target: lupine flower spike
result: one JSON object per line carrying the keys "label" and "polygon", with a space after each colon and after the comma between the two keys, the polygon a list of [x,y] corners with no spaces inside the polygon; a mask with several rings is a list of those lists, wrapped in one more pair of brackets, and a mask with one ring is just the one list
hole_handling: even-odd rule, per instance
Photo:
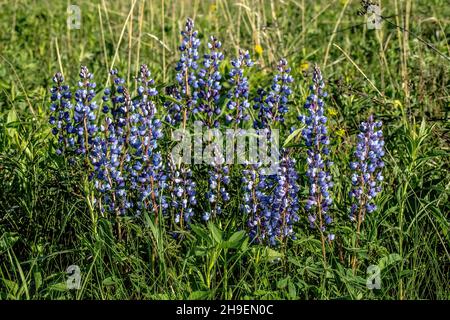
{"label": "lupine flower spike", "polygon": [[53,80],[54,84],[50,91],[51,93],[51,98],[50,115],[49,122],[52,127],[52,133],[56,136],[58,144],[56,151],[57,154],[64,154],[69,150],[73,148],[75,142],[72,135],[73,130],[71,112],[73,108],[71,101],[72,95],[70,91],[69,86],[64,84],[64,79],[61,73],[58,72],[54,75]]}
{"label": "lupine flower spike", "polygon": [[353,187],[350,192],[350,196],[353,200],[350,216],[351,220],[357,222],[357,229],[359,233],[360,225],[364,219],[366,213],[371,213],[377,208],[373,200],[381,190],[380,184],[383,179],[382,170],[384,163],[382,159],[384,155],[384,147],[383,134],[381,128],[382,124],[381,121],[374,121],[372,114],[366,122],[362,122],[359,127],[360,132],[357,136],[357,145],[353,156],[355,160],[350,163],[350,167],[353,172],[352,177],[352,183]]}
{"label": "lupine flower spike", "polygon": [[178,166],[171,157],[170,157],[167,165],[160,178],[163,195],[161,201],[163,212],[166,216],[171,216],[173,220],[173,223],[183,228],[184,226],[189,224],[194,214],[193,207],[197,204],[196,193],[196,184],[192,178],[192,172],[188,167],[182,166]]}
{"label": "lupine flower spike", "polygon": [[[326,125],[327,121],[324,110],[324,102],[322,99],[328,95],[324,90],[324,84],[320,69],[315,65],[313,75],[313,83],[310,89],[311,92],[305,104],[305,108],[307,111],[307,116],[300,116],[299,119],[305,122],[306,127],[302,132],[307,148],[307,174],[309,185],[309,197],[306,204],[306,209],[309,213],[308,217],[311,227],[319,229],[321,235],[323,256],[325,262],[325,244],[324,233],[327,225],[333,221],[328,212],[332,201],[329,190],[333,185],[332,178],[329,171],[332,162],[327,159],[329,155],[329,139]],[[334,234],[328,234],[329,240],[334,240]]]}
{"label": "lupine flower spike", "polygon": [[234,122],[236,127],[241,123],[249,120],[250,118],[247,110],[250,105],[248,100],[249,92],[249,86],[247,77],[244,76],[245,69],[253,66],[253,62],[250,57],[248,51],[239,50],[239,56],[231,61],[232,67],[230,74],[230,83],[232,87],[228,94],[229,102],[226,104],[231,113],[226,115],[225,119],[228,124]]}
{"label": "lupine flower spike", "polygon": [[293,81],[293,79],[290,73],[291,69],[289,68],[285,59],[281,59],[277,66],[278,73],[274,76],[270,91],[268,93],[263,89],[258,89],[258,95],[255,99],[254,109],[258,109],[258,116],[254,123],[254,129],[265,129],[277,122],[284,123],[284,116],[288,111],[288,99],[292,92],[290,86]]}
{"label": "lupine flower spike", "polygon": [[198,97],[200,101],[194,109],[194,113],[199,113],[202,117],[203,123],[209,128],[215,127],[216,129],[219,125],[219,121],[215,119],[222,111],[218,104],[220,97],[221,86],[220,81],[222,77],[218,69],[221,62],[224,58],[223,54],[219,51],[221,47],[221,42],[214,37],[210,37],[210,41],[208,44],[209,52],[204,55],[203,66],[200,70],[198,75],[199,79],[198,80],[199,90]]}
{"label": "lupine flower spike", "polygon": [[176,67],[176,80],[178,85],[172,93],[173,97],[180,102],[166,105],[169,109],[169,113],[165,120],[174,125],[182,122],[184,130],[186,127],[186,122],[190,112],[193,110],[197,103],[198,95],[198,81],[196,73],[197,73],[198,65],[197,60],[199,59],[198,48],[200,45],[200,41],[198,38],[198,32],[194,28],[194,23],[192,19],[188,18],[185,25],[185,29],[181,32],[182,42],[179,48],[181,55]]}
{"label": "lupine flower spike", "polygon": [[244,213],[248,214],[248,220],[249,234],[252,241],[256,243],[262,243],[273,246],[283,243],[289,238],[295,239],[295,235],[293,229],[293,224],[299,220],[298,214],[299,206],[298,191],[299,193],[298,175],[295,169],[295,160],[291,158],[288,152],[283,152],[283,156],[280,162],[277,172],[272,175],[265,175],[264,169],[260,163],[248,166],[243,172],[243,178],[244,200],[243,209]]}

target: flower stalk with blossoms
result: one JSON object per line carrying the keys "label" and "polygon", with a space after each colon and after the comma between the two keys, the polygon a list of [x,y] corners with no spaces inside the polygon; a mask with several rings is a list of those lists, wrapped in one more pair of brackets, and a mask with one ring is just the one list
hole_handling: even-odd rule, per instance
{"label": "flower stalk with blossoms", "polygon": [[[357,142],[356,149],[353,155],[353,162],[350,163],[350,167],[353,172],[352,177],[352,189],[349,194],[353,202],[351,208],[350,219],[356,222],[356,241],[355,245],[358,245],[358,240],[360,233],[361,225],[364,220],[366,213],[371,213],[376,210],[376,206],[374,202],[375,197],[381,192],[381,183],[383,180],[382,170],[384,163],[382,159],[384,155],[384,145],[383,134],[381,129],[382,125],[381,121],[374,121],[373,115],[370,115],[367,122],[362,122],[359,127],[359,132],[357,136]],[[354,255],[352,264],[354,270],[356,267],[356,257]]]}
{"label": "flower stalk with blossoms", "polygon": [[182,128],[186,130],[186,124],[190,113],[196,106],[198,98],[198,83],[197,74],[198,64],[197,62],[199,58],[198,49],[200,45],[200,41],[198,38],[198,32],[194,28],[194,23],[192,19],[188,18],[185,25],[185,29],[181,31],[182,41],[181,45],[178,47],[181,54],[180,58],[175,68],[177,72],[176,76],[177,86],[172,93],[173,97],[179,102],[171,103],[167,106],[169,109],[169,113],[166,118],[167,121],[173,125],[179,124],[182,121]]}
{"label": "flower stalk with blossoms", "polygon": [[289,68],[286,59],[281,59],[277,65],[278,72],[274,77],[271,85],[271,89],[268,93],[262,89],[258,89],[258,95],[255,99],[255,104],[254,109],[258,109],[258,118],[255,120],[253,125],[255,129],[263,129],[268,128],[278,122],[280,123],[284,123],[284,116],[288,111],[288,99],[292,92],[290,85],[294,80],[290,74],[291,69]]}
{"label": "flower stalk with blossoms", "polygon": [[284,151],[277,172],[272,175],[266,175],[260,162],[249,166],[243,172],[243,176],[242,180],[243,184],[244,197],[243,212],[248,215],[249,236],[251,240],[256,243],[261,243],[273,246],[280,244],[285,244],[289,238],[295,239],[293,226],[299,219],[298,213],[299,209],[299,201],[298,197],[299,187],[298,182],[299,178],[295,168],[295,159],[292,158],[289,152]]}
{"label": "flower stalk with blossoms", "polygon": [[[309,183],[309,197],[306,203],[306,209],[309,213],[308,219],[312,228],[317,228],[321,235],[322,252],[324,263],[326,263],[325,236],[326,226],[332,222],[332,218],[328,214],[332,200],[329,190],[333,185],[332,178],[328,168],[333,164],[327,159],[330,153],[328,146],[330,142],[328,135],[326,123],[328,118],[325,115],[323,98],[327,96],[324,90],[324,83],[319,67],[315,65],[313,75],[313,83],[310,89],[311,92],[305,104],[305,108],[308,112],[306,116],[299,117],[306,125],[302,132],[303,137],[307,148],[307,171],[306,175]],[[330,233],[327,237],[330,241],[334,239],[334,235]]]}
{"label": "flower stalk with blossoms", "polygon": [[91,143],[97,131],[95,110],[97,109],[97,104],[93,100],[95,97],[95,90],[96,84],[92,82],[93,76],[89,71],[87,67],[81,66],[80,75],[79,87],[75,94],[74,119],[73,131],[76,135],[77,139],[76,146],[77,144],[76,154],[81,154],[85,155],[86,161],[85,165],[88,165],[88,161]]}
{"label": "flower stalk with blossoms", "polygon": [[222,110],[218,104],[220,97],[221,86],[220,81],[222,77],[218,69],[221,62],[224,58],[223,53],[219,51],[221,47],[221,42],[214,37],[210,37],[210,41],[208,44],[209,52],[204,55],[203,66],[200,70],[198,76],[198,84],[199,88],[198,95],[199,100],[198,104],[193,111],[203,117],[203,124],[210,128],[214,127],[218,129],[219,123],[218,119],[214,120],[214,116],[219,116]]}
{"label": "flower stalk with blossoms", "polygon": [[229,171],[229,167],[225,163],[225,159],[219,150],[218,145],[213,145],[214,153],[210,162],[211,169],[209,171],[209,177],[208,182],[209,186],[209,190],[206,195],[208,201],[210,205],[211,212],[205,212],[202,218],[204,221],[208,221],[211,217],[214,218],[222,214],[223,205],[230,200],[230,196],[227,190],[227,187],[230,183]]}
{"label": "flower stalk with blossoms", "polygon": [[58,144],[56,151],[57,154],[65,154],[73,148],[75,142],[72,136],[72,130],[73,130],[71,113],[73,108],[71,101],[72,95],[69,86],[64,84],[64,79],[61,73],[59,72],[54,75],[53,80],[54,84],[50,91],[51,93],[51,98],[50,115],[49,122],[52,127],[52,133],[56,136]]}
{"label": "flower stalk with blossoms", "polygon": [[177,225],[182,229],[189,224],[194,214],[193,207],[197,204],[196,193],[196,183],[193,181],[192,172],[187,166],[177,166],[172,157],[169,157],[167,164],[161,172],[160,178],[161,190],[163,194],[161,198],[161,203],[163,214],[172,218],[172,222]]}
{"label": "flower stalk with blossoms", "polygon": [[250,119],[247,109],[249,108],[250,104],[248,100],[249,92],[249,85],[247,77],[244,74],[245,69],[252,67],[254,63],[251,59],[248,51],[239,50],[239,56],[235,59],[231,60],[232,68],[229,74],[231,79],[229,81],[232,87],[228,94],[229,102],[228,100],[227,107],[232,113],[226,115],[225,119],[228,124],[234,122],[235,124],[235,129],[237,129],[240,124]]}

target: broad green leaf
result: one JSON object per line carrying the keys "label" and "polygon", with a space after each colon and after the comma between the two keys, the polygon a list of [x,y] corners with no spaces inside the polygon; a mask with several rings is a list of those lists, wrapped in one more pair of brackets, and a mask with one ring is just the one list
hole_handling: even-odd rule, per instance
{"label": "broad green leaf", "polygon": [[222,231],[217,228],[212,222],[209,222],[208,224],[208,228],[210,231],[212,236],[215,241],[215,242],[220,243],[222,242]]}

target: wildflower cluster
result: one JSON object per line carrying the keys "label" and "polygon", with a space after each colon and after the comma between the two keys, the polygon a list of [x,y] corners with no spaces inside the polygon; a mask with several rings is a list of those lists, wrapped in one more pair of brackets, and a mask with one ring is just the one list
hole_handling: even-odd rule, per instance
{"label": "wildflower cluster", "polygon": [[260,163],[252,166],[243,171],[244,205],[243,204],[244,211],[249,217],[248,223],[250,237],[254,242],[267,244],[273,246],[284,242],[289,238],[295,239],[295,234],[292,226],[299,220],[298,212],[300,203],[298,198],[299,188],[298,182],[299,178],[295,168],[295,160],[288,152],[284,152],[284,154],[280,161],[276,174],[270,175],[266,175]]}
{"label": "wildflower cluster", "polygon": [[157,91],[152,87],[153,81],[150,77],[150,73],[146,65],[142,65],[138,79],[138,97],[132,101],[129,91],[124,85],[124,79],[119,77],[116,70],[112,70],[113,87],[105,89],[103,99],[105,103],[103,108],[104,118],[104,123],[101,127],[101,134],[97,137],[91,158],[94,168],[92,176],[95,186],[102,194],[100,206],[103,211],[119,214],[125,214],[128,209],[133,209],[134,214],[139,214],[145,209],[152,208],[157,211],[157,204],[156,200],[158,193],[156,182],[158,175],[158,170],[161,165],[161,156],[157,151],[157,139],[162,138],[161,123],[155,116],[156,109],[151,97],[156,95]]}
{"label": "wildflower cluster", "polygon": [[[229,204],[232,190],[230,171],[238,169],[228,164],[218,143],[212,144],[212,156],[206,159],[207,169],[198,172],[207,172],[207,190],[197,190],[197,171],[181,161],[175,162],[170,151],[162,149],[161,140],[164,128],[158,117],[156,99],[159,95],[147,66],[142,64],[136,79],[136,93],[130,92],[124,80],[115,69],[110,72],[112,85],[105,89],[100,110],[97,101],[93,76],[86,67],[81,67],[79,86],[73,95],[60,73],[55,74],[51,90],[50,123],[57,142],[56,154],[62,154],[72,161],[80,160],[94,188],[94,203],[104,216],[137,215],[151,211],[157,218],[160,210],[176,228],[189,228],[194,218],[206,221],[222,215]],[[238,58],[232,60],[229,76],[230,89],[223,89],[223,78],[220,72],[220,64],[224,58],[219,40],[210,36],[207,52],[199,64],[199,52],[200,42],[192,20],[188,19],[182,33],[181,56],[176,67],[176,84],[165,103],[168,113],[165,118],[170,125],[181,125],[185,130],[188,121],[205,125],[215,137],[222,120],[229,126],[234,125],[235,131],[231,130],[234,150],[234,139],[244,132],[244,123],[250,119],[250,88],[245,69],[254,66],[248,52],[240,49]],[[267,172],[262,159],[255,163],[246,163],[242,172],[242,208],[251,240],[255,243],[275,246],[295,238],[294,226],[300,219],[301,205],[299,181],[293,149],[271,150],[271,156],[281,156],[275,171]],[[315,65],[310,93],[304,105],[306,114],[298,117],[305,124],[301,133],[306,145],[306,176],[309,188],[304,208],[311,227],[320,230],[323,255],[325,260],[325,231],[330,241],[335,237],[326,227],[332,223],[330,212],[332,201],[330,193],[333,184],[330,170],[331,166],[327,122],[323,100],[327,95],[324,89],[324,82],[319,68]],[[366,212],[371,213],[376,209],[374,199],[381,190],[384,144],[381,123],[370,116],[368,121],[361,123],[354,159],[350,166],[353,171],[351,196],[352,200],[351,218],[358,221],[358,230]],[[259,147],[263,148],[275,135],[270,129],[277,123],[283,123],[288,108],[293,80],[286,60],[281,58],[269,89],[259,88],[253,101],[257,114],[253,123]],[[195,135],[196,146],[200,145],[203,153],[203,143],[211,140],[212,136],[205,136]],[[247,149],[242,150],[238,140],[236,153],[247,154]],[[207,203],[197,203],[200,191],[204,197]],[[227,107],[225,119],[221,119],[222,105]],[[167,154],[167,161],[163,161],[163,155]]]}
{"label": "wildflower cluster", "polygon": [[64,84],[64,79],[61,73],[57,72],[53,78],[54,84],[50,91],[51,93],[51,101],[49,122],[52,127],[52,132],[56,137],[58,142],[58,146],[56,150],[56,154],[62,154],[74,147],[74,140],[71,134],[73,130],[73,127],[70,113],[73,108],[71,101],[72,95],[69,86]]}
{"label": "wildflower cluster", "polygon": [[[64,152],[79,155],[83,155],[88,156],[89,151],[92,140],[97,131],[95,110],[97,109],[97,105],[94,100],[96,83],[92,82],[93,76],[86,67],[82,66],[80,72],[80,80],[74,96],[74,103],[72,103],[72,95],[69,86],[63,84],[64,80],[62,74],[57,72],[53,78],[54,85],[51,89],[51,97],[52,103],[50,109],[52,114],[48,122],[53,126],[52,130],[53,134],[57,136],[59,146],[56,153],[60,154]],[[73,161],[74,157],[69,160]]]}

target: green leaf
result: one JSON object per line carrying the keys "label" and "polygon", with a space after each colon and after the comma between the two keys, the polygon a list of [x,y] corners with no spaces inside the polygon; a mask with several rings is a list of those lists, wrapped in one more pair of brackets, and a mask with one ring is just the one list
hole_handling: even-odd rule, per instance
{"label": "green leaf", "polygon": [[381,269],[383,269],[397,262],[402,261],[402,257],[398,254],[397,253],[393,253],[380,259],[378,263],[378,267]]}
{"label": "green leaf", "polygon": [[12,295],[15,295],[17,292],[19,288],[19,285],[15,282],[10,280],[4,279],[3,280],[4,285],[5,285]]}
{"label": "green leaf", "polygon": [[305,126],[303,125],[301,125],[301,127],[293,131],[286,139],[283,145],[285,148],[288,144],[288,143],[301,134],[301,133]]}
{"label": "green leaf", "polygon": [[270,248],[267,248],[267,260],[271,262],[272,262],[276,260],[281,259],[283,256],[284,255],[280,252],[274,250]]}
{"label": "green leaf", "polygon": [[290,277],[285,277],[287,278],[280,279],[277,283],[277,288],[279,289],[283,289],[287,286],[289,278]]}
{"label": "green leaf", "polygon": [[212,237],[215,241],[215,242],[220,243],[222,242],[222,231],[215,226],[212,222],[209,222],[208,225],[208,229],[210,230]]}
{"label": "green leaf", "polygon": [[66,282],[62,282],[58,283],[51,285],[49,289],[53,291],[59,291],[63,292],[68,291],[67,285]]}
{"label": "green leaf", "polygon": [[204,228],[199,226],[197,226],[193,224],[190,225],[190,226],[192,230],[199,238],[200,239],[208,240],[210,239],[208,234]]}
{"label": "green leaf", "polygon": [[291,282],[293,281],[289,281],[288,284],[288,290],[289,296],[291,299],[295,299],[297,298],[297,294],[296,289],[294,283]]}
{"label": "green leaf", "polygon": [[241,243],[244,238],[246,234],[245,230],[241,230],[236,232],[226,241],[226,247],[229,248],[238,248],[241,244]]}
{"label": "green leaf", "polygon": [[113,286],[117,284],[117,280],[114,276],[110,276],[112,277],[109,277],[103,280],[102,283],[105,286]]}
{"label": "green leaf", "polygon": [[35,272],[34,273],[35,288],[37,292],[38,291],[42,284],[42,276],[41,272],[37,272],[39,271]]}
{"label": "green leaf", "polygon": [[0,238],[0,253],[9,249],[19,240],[19,235],[18,237],[17,233],[11,232],[5,232]]}
{"label": "green leaf", "polygon": [[209,292],[207,291],[195,291],[190,294],[188,299],[191,300],[203,300],[209,297]]}

